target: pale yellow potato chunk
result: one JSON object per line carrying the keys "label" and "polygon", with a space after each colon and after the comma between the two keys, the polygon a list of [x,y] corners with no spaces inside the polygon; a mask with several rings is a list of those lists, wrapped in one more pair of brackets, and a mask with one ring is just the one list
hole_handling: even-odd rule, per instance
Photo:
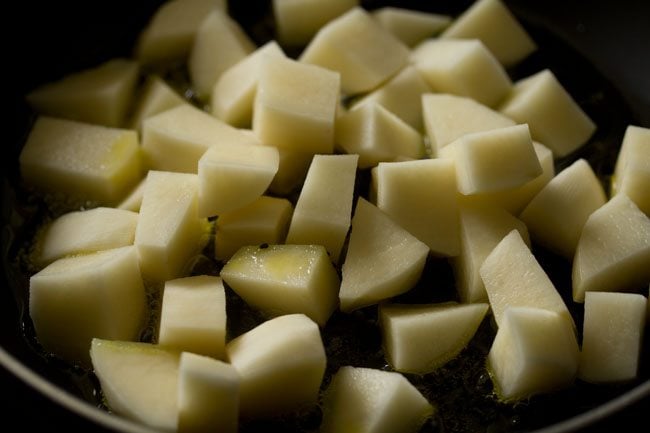
{"label": "pale yellow potato chunk", "polygon": [[110,205],[116,203],[137,183],[141,176],[141,160],[137,132],[130,130],[111,128],[72,121],[47,117],[39,117],[30,132],[19,158],[21,174],[26,182],[44,191],[58,193],[80,200],[88,200]]}
{"label": "pale yellow potato chunk", "polygon": [[279,156],[278,149],[272,146],[235,144],[229,143],[215,143],[203,154],[198,163],[199,194],[198,199],[198,207],[199,216],[208,217],[231,211],[251,203],[264,194],[272,181],[278,169],[279,163]]}
{"label": "pale yellow potato chunk", "polygon": [[355,182],[359,155],[315,155],[312,161],[294,210],[286,239],[286,244],[310,244],[323,245],[333,262],[337,263],[350,227]]}
{"label": "pale yellow potato chunk", "polygon": [[142,132],[142,124],[145,119],[157,114],[187,103],[189,103],[160,77],[155,75],[149,75],[139,96],[139,100],[131,117],[130,124],[132,128]]}
{"label": "pale yellow potato chunk", "polygon": [[94,338],[89,346],[94,373],[99,380],[103,395],[111,411],[154,428],[165,431],[176,431],[178,423],[178,390],[180,355],[177,351],[165,349],[153,344],[134,342],[116,341]]}
{"label": "pale yellow potato chunk", "polygon": [[583,159],[579,159],[556,175],[531,201],[520,215],[521,220],[525,223],[534,239],[542,245],[570,260],[573,259],[583,226],[589,216],[596,210],[605,204],[607,199],[602,185],[587,161]]}
{"label": "pale yellow potato chunk", "polygon": [[35,110],[41,114],[111,127],[123,127],[127,113],[130,108],[138,77],[139,69],[138,64],[133,61],[124,59],[114,59],[95,67],[68,75],[60,80],[46,84],[34,90],[27,95],[27,101]]}
{"label": "pale yellow potato chunk", "polygon": [[585,223],[577,246],[573,264],[572,284],[574,301],[583,302],[586,291],[626,291],[643,287],[650,279],[650,218],[642,212],[626,195],[621,193],[616,195],[600,208],[591,214]]}
{"label": "pale yellow potato chunk", "polygon": [[334,124],[339,96],[339,74],[318,66],[304,64],[287,58],[265,57],[262,61],[253,114],[253,131],[262,143],[295,152],[332,154],[334,146]]}
{"label": "pale yellow potato chunk", "polygon": [[428,159],[413,161],[381,163],[377,166],[376,177],[376,206],[383,211],[393,220],[429,247],[434,254],[444,256],[457,256],[460,250],[458,206],[454,161],[446,159]]}
{"label": "pale yellow potato chunk", "polygon": [[281,316],[263,323],[228,343],[227,352],[230,362],[240,375],[241,396],[240,405],[242,416],[254,418],[269,417],[312,407],[316,404],[326,365],[326,356],[318,325],[302,313]]}
{"label": "pale yellow potato chunk", "polygon": [[368,168],[376,166],[378,163],[394,161],[400,158],[415,159],[424,157],[424,144],[420,134],[397,116],[378,103],[370,102],[362,105],[340,116],[336,122],[336,142],[346,153],[359,155],[359,168]]}
{"label": "pale yellow potato chunk", "polygon": [[189,73],[193,88],[199,97],[207,99],[211,94],[213,88],[221,74],[229,68],[242,60],[248,55],[255,50],[255,45],[241,28],[238,23],[231,19],[225,12],[214,8],[202,21],[196,33],[187,63]]}
{"label": "pale yellow potato chunk", "polygon": [[513,230],[501,240],[484,261],[480,268],[480,274],[486,289],[490,305],[496,322],[498,326],[502,325],[505,313],[510,307],[529,307],[547,310],[558,314],[574,327],[573,319],[558,291],[526,244],[517,230]]}
{"label": "pale yellow potato chunk", "polygon": [[359,0],[330,0],[326,1],[318,0],[273,0],[272,4],[277,36],[282,45],[297,47],[306,45],[319,30],[330,21],[336,18],[359,4]]}
{"label": "pale yellow potato chunk", "polygon": [[450,16],[394,7],[382,7],[372,12],[373,18],[384,28],[390,32],[406,45],[412,47],[423,40],[436,35],[449,25],[452,20]]}
{"label": "pale yellow potato chunk", "polygon": [[148,280],[160,282],[179,277],[187,271],[186,267],[192,256],[200,251],[207,240],[207,224],[205,219],[199,218],[197,213],[198,179],[196,175],[170,172],[150,171],[147,178],[134,241],[140,257],[140,266],[143,276]]}
{"label": "pale yellow potato chunk", "polygon": [[220,274],[223,279],[245,302],[272,317],[285,314],[302,313],[323,327],[337,306],[337,297],[340,284],[338,275],[323,246],[319,245],[263,245],[261,246],[246,246],[237,251],[222,269]]}
{"label": "pale yellow potato chunk", "polygon": [[141,205],[144,188],[146,177],[144,177],[119,203],[116,207],[117,209],[126,210],[138,213]]}
{"label": "pale yellow potato chunk", "polygon": [[323,419],[320,430],[324,433],[336,433],[346,431],[353,425],[356,433],[416,433],[434,412],[433,407],[419,391],[401,373],[348,366],[344,366],[337,371],[325,392],[323,406]]}
{"label": "pale yellow potato chunk", "polygon": [[483,282],[480,275],[480,268],[487,257],[503,238],[513,230],[518,230],[525,243],[530,245],[527,227],[524,223],[499,206],[480,203],[463,203],[460,207],[460,255],[451,259],[456,279],[456,286],[461,302],[471,303],[488,301],[488,296]]}
{"label": "pale yellow potato chunk", "polygon": [[596,128],[594,123],[573,99],[551,71],[547,69],[516,82],[509,96],[501,104],[499,108],[501,112],[519,123],[528,123],[533,140],[539,141],[550,148],[556,158],[566,156],[585,144],[592,135]]}
{"label": "pale yellow potato chunk", "polygon": [[163,346],[221,359],[225,359],[226,319],[226,303],[224,286],[220,277],[200,275],[165,281],[164,287],[158,337],[158,343]]}
{"label": "pale yellow potato chunk", "polygon": [[644,329],[646,321],[647,300],[645,296],[638,294],[611,292],[586,292],[585,297],[582,347],[578,372],[578,377],[586,382],[597,383],[628,381],[635,379],[638,374]]}
{"label": "pale yellow potato chunk", "polygon": [[479,40],[475,39],[460,40],[444,39],[430,39],[424,41],[415,47],[411,54],[411,61],[435,92],[452,94],[471,98],[484,105],[495,107],[507,96],[512,87],[511,80],[499,62]]}
{"label": "pale yellow potato chunk", "polygon": [[372,90],[387,80],[408,63],[409,48],[389,32],[383,28],[365,11],[361,7],[356,7],[322,27],[303,52],[300,58],[301,62],[318,65],[339,72],[341,76],[341,92],[347,95],[353,95]]}
{"label": "pale yellow potato chunk", "polygon": [[94,337],[110,339],[131,340],[137,339],[145,318],[145,292],[138,265],[138,257],[136,248],[128,246],[94,253],[59,259],[31,277],[29,284],[29,311],[38,340],[45,350],[74,363],[88,364],[90,343]]}
{"label": "pale yellow potato chunk", "polygon": [[214,246],[216,259],[222,261],[230,259],[240,248],[248,245],[275,244],[284,243],[293,211],[293,207],[290,201],[286,199],[267,196],[261,196],[252,203],[232,211],[221,214],[216,222],[215,242]]}
{"label": "pale yellow potato chunk", "polygon": [[646,215],[650,216],[650,194],[648,191],[648,185],[650,185],[650,129],[631,125],[626,130],[616,164],[611,183],[611,190],[612,196],[621,192],[626,194]]}
{"label": "pale yellow potato chunk", "polygon": [[487,366],[499,398],[507,402],[523,400],[531,396],[567,387],[574,382],[578,366],[579,352],[574,330],[562,316],[552,311],[529,307],[513,307],[507,308],[487,357]]}
{"label": "pale yellow potato chunk", "polygon": [[411,305],[389,304],[380,306],[379,313],[383,339],[383,346],[388,362],[396,371],[417,374],[425,374],[433,372],[460,354],[475,334],[489,308],[488,303],[459,304],[451,302],[440,304],[425,304]]}
{"label": "pale yellow potato chunk", "polygon": [[339,293],[340,309],[346,313],[401,294],[411,289],[418,281],[424,268],[428,252],[427,246],[397,224],[386,214],[363,198],[359,198],[355,210],[347,253],[342,268],[342,279]]}
{"label": "pale yellow potato chunk", "polygon": [[217,9],[225,12],[227,7],[227,0],[172,0],[163,4],[156,12],[140,35],[136,48],[136,57],[142,64],[156,63],[185,58],[189,53],[197,31],[205,17],[213,10]]}
{"label": "pale yellow potato chunk", "polygon": [[52,222],[46,229],[40,240],[38,249],[39,253],[38,262],[45,265],[65,256],[96,252],[130,245],[134,243],[135,230],[139,214],[131,211],[102,207],[89,210],[72,212],[63,215]]}
{"label": "pale yellow potato chunk", "polygon": [[441,38],[480,39],[501,63],[506,67],[515,65],[537,49],[536,44],[501,0],[477,0],[474,4],[453,21],[440,36]]}
{"label": "pale yellow potato chunk", "polygon": [[217,144],[237,146],[243,144],[261,144],[254,136],[244,133],[203,111],[188,104],[184,104],[146,119],[143,124],[142,149],[147,166],[153,170],[181,172],[186,173],[198,173],[198,161],[210,147]]}
{"label": "pale yellow potato chunk", "polygon": [[467,134],[514,126],[515,122],[511,119],[472,99],[467,97],[441,93],[422,94],[421,103],[425,130],[429,139],[433,155],[436,156],[443,147]]}
{"label": "pale yellow potato chunk", "polygon": [[239,127],[248,127],[252,124],[253,108],[262,60],[265,56],[284,57],[283,51],[275,41],[270,41],[229,68],[222,73],[212,89],[211,103],[213,115],[227,123]]}
{"label": "pale yellow potato chunk", "polygon": [[490,192],[501,191],[521,186],[541,175],[543,171],[536,154],[527,124],[508,127],[467,134],[444,147],[439,152],[439,156],[443,158],[451,158],[455,161],[458,191],[465,195],[469,195]]}
{"label": "pale yellow potato chunk", "polygon": [[412,65],[408,65],[403,68],[387,82],[371,92],[363,96],[352,104],[351,109],[353,110],[365,104],[376,103],[381,105],[418,131],[422,130],[423,124],[422,106],[420,102],[421,95],[430,92],[430,88],[424,79]]}
{"label": "pale yellow potato chunk", "polygon": [[178,381],[178,433],[202,433],[207,432],[234,433],[238,432],[239,418],[239,406],[240,378],[234,367],[222,361],[188,352],[182,352],[180,358]]}

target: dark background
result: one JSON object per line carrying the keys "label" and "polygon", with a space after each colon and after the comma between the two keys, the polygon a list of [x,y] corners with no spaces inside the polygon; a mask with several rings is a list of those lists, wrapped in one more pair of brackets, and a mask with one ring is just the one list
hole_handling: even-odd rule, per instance
{"label": "dark background", "polygon": [[[3,152],[3,168],[5,172],[14,170],[18,146],[25,134],[27,117],[23,101],[24,94],[38,84],[58,78],[68,72],[91,66],[116,55],[128,56],[139,29],[147,22],[150,12],[161,1],[149,0],[115,0],[106,2],[41,1],[31,2],[24,1],[3,12],[3,44],[5,48],[3,67],[5,78],[4,101],[9,107],[9,116],[2,122],[7,127]],[[650,126],[650,1],[506,0],[511,9],[520,17],[538,26],[542,26],[564,39],[593,64],[620,92],[641,126]],[[65,430],[103,432],[99,428],[68,412],[38,394],[0,367],[0,417],[3,423],[2,431],[13,431],[9,426],[13,420],[17,423],[16,430],[35,432],[51,432]],[[588,433],[619,431],[647,431],[649,402],[645,399],[601,423],[581,432]],[[1,325],[12,321],[15,307],[4,302],[0,307]],[[236,0],[237,13],[245,13],[246,5],[265,2],[252,0]],[[376,4],[421,5],[421,1],[388,2],[370,2]],[[441,12],[446,13],[450,2],[440,1]],[[472,1],[453,2],[456,9]]]}

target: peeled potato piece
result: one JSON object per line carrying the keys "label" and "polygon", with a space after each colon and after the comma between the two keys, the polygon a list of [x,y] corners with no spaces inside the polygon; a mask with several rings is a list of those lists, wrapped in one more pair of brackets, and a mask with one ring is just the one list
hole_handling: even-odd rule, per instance
{"label": "peeled potato piece", "polygon": [[147,118],[181,105],[188,103],[185,99],[172,88],[161,78],[155,75],[151,75],[147,79],[145,83],[138,102],[130,121],[131,127],[142,132],[142,123]]}
{"label": "peeled potato piece", "polygon": [[647,187],[650,183],[650,129],[630,125],[626,130],[616,164],[611,183],[611,193],[614,195],[622,192],[626,194],[646,215],[650,216],[650,195]]}
{"label": "peeled potato piece", "polygon": [[406,45],[412,47],[426,38],[434,36],[450,24],[451,20],[450,16],[394,7],[382,7],[372,12],[373,18],[383,27],[392,33]]}

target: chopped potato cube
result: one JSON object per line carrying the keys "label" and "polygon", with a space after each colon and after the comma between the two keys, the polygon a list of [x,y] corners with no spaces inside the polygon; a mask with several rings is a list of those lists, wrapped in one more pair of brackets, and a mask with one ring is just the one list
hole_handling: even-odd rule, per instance
{"label": "chopped potato cube", "polygon": [[616,164],[614,173],[612,177],[611,188],[612,196],[621,192],[626,194],[646,215],[650,216],[650,194],[648,191],[648,185],[650,185],[650,128],[643,128],[631,125],[626,130]]}
{"label": "chopped potato cube", "polygon": [[409,47],[412,47],[423,40],[436,35],[450,24],[451,20],[450,16],[394,7],[382,7],[372,12],[372,16],[381,26],[389,31]]}

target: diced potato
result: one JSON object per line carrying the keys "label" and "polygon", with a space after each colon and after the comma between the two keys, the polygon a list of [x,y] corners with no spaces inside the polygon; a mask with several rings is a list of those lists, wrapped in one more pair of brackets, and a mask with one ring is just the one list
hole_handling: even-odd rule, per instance
{"label": "diced potato", "polygon": [[253,131],[262,143],[295,152],[314,153],[332,153],[334,144],[334,123],[339,96],[339,74],[317,66],[304,64],[289,59],[274,57],[265,57],[262,62],[253,115]]}
{"label": "diced potato", "polygon": [[178,389],[180,356],[178,352],[147,343],[116,341],[94,338],[89,346],[94,372],[99,380],[103,394],[110,409],[116,413],[164,431],[176,431],[178,422]]}
{"label": "diced potato", "polygon": [[592,135],[596,128],[592,121],[568,93],[550,70],[547,69],[516,82],[509,96],[498,108],[501,112],[519,123],[528,123],[533,140],[539,141],[550,148],[556,157],[563,157],[573,152],[585,143]]}
{"label": "diced potato", "polygon": [[466,97],[447,94],[432,94],[422,95],[421,102],[425,129],[430,141],[433,155],[437,155],[443,147],[467,134],[514,126],[515,122],[511,119],[470,98]]}
{"label": "diced potato", "polygon": [[117,209],[126,210],[138,213],[141,205],[144,188],[146,177],[145,177],[128,193],[116,207]]}
{"label": "diced potato", "polygon": [[358,159],[358,155],[315,155],[311,164],[293,213],[285,243],[292,244],[310,244],[323,245],[333,262],[337,263],[349,230],[351,220],[354,188],[355,184]]}
{"label": "diced potato", "polygon": [[198,208],[199,216],[205,217],[214,216],[231,211],[251,203],[265,193],[278,169],[279,163],[279,154],[277,148],[271,146],[255,145],[245,145],[237,143],[216,143],[209,147],[198,162],[198,175],[199,183]]}
{"label": "diced potato", "polygon": [[22,178],[28,183],[42,190],[61,194],[81,200],[88,200],[110,205],[121,199],[137,182],[141,176],[141,158],[136,131],[97,126],[73,121],[40,116],[33,127],[21,152],[19,161]]}
{"label": "diced potato", "polygon": [[455,161],[458,191],[466,195],[489,192],[501,191],[521,186],[534,179],[543,173],[533,145],[527,125],[516,125],[508,127],[467,134],[444,147],[439,152],[439,156],[445,158],[451,158]]}
{"label": "diced potato", "polygon": [[439,39],[426,40],[415,47],[411,54],[411,61],[435,92],[452,94],[471,98],[484,105],[494,107],[505,98],[512,88],[511,80],[499,62],[488,50],[481,41],[474,39],[463,40]]}
{"label": "diced potato", "polygon": [[534,149],[543,171],[543,173],[521,186],[500,191],[477,194],[468,196],[459,194],[459,199],[461,203],[465,202],[478,203],[500,206],[514,215],[519,215],[532,199],[555,175],[555,166],[552,152],[545,146],[537,142],[533,142]]}
{"label": "diced potato", "polygon": [[213,88],[211,102],[213,115],[227,123],[239,127],[248,127],[252,124],[253,108],[262,60],[265,56],[284,57],[283,51],[275,41],[271,41],[258,49],[239,62],[235,64],[222,73]]}
{"label": "diced potato", "polygon": [[128,246],[85,255],[81,255],[57,260],[30,278],[29,299],[29,312],[39,341],[46,350],[72,362],[88,364],[90,343],[94,337],[110,339],[133,340],[137,338],[145,319],[145,296],[143,282],[139,271],[137,251],[134,247]]}
{"label": "diced potato", "polygon": [[147,178],[135,236],[135,244],[138,250],[142,274],[145,279],[160,282],[182,276],[190,259],[201,250],[207,239],[207,225],[205,219],[199,218],[197,212],[198,180],[197,175],[167,172],[150,171]]}
{"label": "diced potato", "polygon": [[496,393],[502,400],[512,402],[525,399],[533,395],[564,388],[573,383],[578,367],[579,351],[574,330],[562,316],[554,312],[543,309],[512,306],[504,312],[502,321],[487,357],[487,365],[495,386]]}
{"label": "diced potato", "polygon": [[636,378],[638,373],[643,334],[646,321],[647,300],[645,296],[638,294],[610,292],[586,292],[585,297],[582,350],[580,356],[578,376],[582,380],[593,383],[628,381]]}
{"label": "diced potato", "polygon": [[464,349],[475,334],[489,308],[488,303],[460,304],[450,302],[441,304],[428,304],[408,305],[390,304],[381,306],[379,310],[380,321],[383,337],[383,346],[389,364],[397,371],[416,374],[426,374],[434,371],[456,357]]}
{"label": "diced potato", "polygon": [[330,260],[324,247],[320,245],[264,245],[242,247],[226,264],[221,271],[221,277],[244,301],[271,316],[296,313],[302,313],[323,327],[337,306],[337,297],[340,284],[338,275]]}
{"label": "diced potato", "polygon": [[606,203],[606,197],[602,185],[586,160],[579,159],[556,176],[535,196],[521,214],[520,218],[527,226],[533,238],[541,244],[572,261],[582,229],[588,217],[596,210]]}
{"label": "diced potato", "polygon": [[325,393],[323,405],[323,419],[320,430],[324,433],[336,433],[349,430],[353,426],[356,433],[379,433],[383,432],[402,433],[416,433],[434,412],[433,407],[419,391],[403,376],[399,373],[366,368],[346,366],[339,369]]}
{"label": "diced potato", "polygon": [[142,148],[147,166],[151,169],[157,170],[190,173],[197,173],[199,160],[208,148],[218,143],[236,146],[243,144],[260,144],[255,137],[244,133],[201,110],[187,104],[169,110],[146,119],[143,124]]}
{"label": "diced potato", "polygon": [[374,167],[380,162],[387,162],[394,161],[400,157],[416,159],[424,156],[424,144],[420,134],[397,116],[376,102],[370,102],[362,105],[340,116],[336,123],[336,143],[347,153],[359,155],[359,168],[366,168]]}
{"label": "diced potato", "polygon": [[463,203],[460,208],[460,236],[461,242],[460,255],[451,260],[456,280],[456,286],[461,301],[466,303],[487,302],[488,296],[484,284],[480,276],[480,268],[487,257],[503,238],[513,230],[518,230],[525,243],[530,245],[527,227],[523,222],[516,218],[499,206],[476,203]]}
{"label": "diced potato", "polygon": [[265,243],[270,245],[284,243],[293,210],[291,203],[288,199],[265,196],[261,196],[254,202],[230,212],[222,213],[216,221],[215,248],[215,256],[217,260],[225,261],[231,258],[241,247],[249,245],[260,245]]}
{"label": "diced potato", "polygon": [[265,322],[228,343],[227,352],[230,361],[241,377],[241,414],[246,417],[269,417],[306,408],[316,404],[326,365],[326,357],[318,325],[302,314],[295,314],[278,317]]}
{"label": "diced potato", "polygon": [[300,47],[306,45],[318,31],[322,27],[330,21],[336,18],[359,4],[359,0],[330,0],[326,1],[318,0],[273,0],[272,4],[273,10],[273,14],[276,25],[276,30],[279,41],[284,45],[296,47]]}
{"label": "diced potato", "polygon": [[440,35],[441,38],[480,39],[485,45],[504,66],[513,66],[525,58],[537,48],[535,43],[501,0],[478,0],[469,8],[453,21],[449,27]]}
{"label": "diced potato", "polygon": [[420,101],[422,95],[431,91],[426,82],[413,66],[407,65],[388,81],[380,87],[365,95],[353,103],[351,109],[355,109],[365,104],[372,103],[378,103],[410,125],[410,126],[419,131],[423,129],[422,105]]}
{"label": "diced potato", "polygon": [[614,173],[612,177],[611,190],[612,196],[621,192],[626,194],[646,215],[650,216],[650,195],[648,192],[648,185],[650,185],[650,129],[630,125],[626,130],[616,164]]}
{"label": "diced potato", "polygon": [[412,47],[423,40],[436,35],[450,24],[451,20],[450,16],[394,7],[382,7],[372,12],[373,18],[384,28],[390,32],[406,45]]}
{"label": "diced potato", "polygon": [[456,180],[454,164],[452,160],[442,159],[428,159],[415,161],[380,163],[377,167],[376,176],[377,206],[398,224],[427,245],[434,254],[445,256],[455,256],[459,254],[459,228]]}
{"label": "diced potato", "polygon": [[201,275],[165,281],[163,296],[158,338],[158,343],[163,346],[216,358],[224,359],[225,355],[226,323],[226,304],[224,286],[220,277]]}
{"label": "diced potato", "polygon": [[504,315],[509,307],[528,307],[548,310],[556,313],[574,327],[573,319],[562,298],[551,281],[526,244],[517,230],[513,230],[501,240],[484,261],[480,268],[480,274],[486,289],[491,308],[497,325],[501,326],[504,320]]}
{"label": "diced potato", "polygon": [[67,213],[53,221],[47,228],[39,243],[39,262],[46,265],[62,257],[94,252],[132,245],[134,241],[135,230],[139,214],[130,211],[111,208],[100,207],[93,209]]}
{"label": "diced potato", "polygon": [[152,116],[184,104],[189,103],[160,77],[155,75],[150,75],[147,79],[141,92],[138,103],[131,118],[130,124],[132,128],[142,132],[142,124],[145,119]]}
{"label": "diced potato", "polygon": [[27,95],[27,101],[37,112],[46,115],[111,127],[122,127],[126,119],[126,115],[131,105],[139,71],[138,65],[134,61],[123,59],[114,59],[95,67],[79,72],[70,74],[60,80],[45,85],[34,90]]}
{"label": "diced potato", "polygon": [[642,212],[624,193],[615,196],[608,202],[590,215],[583,227],[574,258],[572,280],[574,301],[583,302],[586,291],[626,291],[643,287],[650,279],[650,218]]}
{"label": "diced potato", "polygon": [[215,84],[222,73],[243,59],[255,49],[255,45],[241,28],[238,23],[230,18],[223,10],[214,9],[205,16],[198,29],[194,38],[187,65],[192,84],[199,97],[205,98],[209,97]]}
{"label": "diced potato", "polygon": [[405,45],[389,32],[383,28],[365,11],[359,7],[355,7],[341,16],[331,21],[320,29],[301,55],[300,61],[321,66],[339,72],[341,76],[341,92],[347,95],[353,95],[372,90],[387,80],[408,63],[409,50]]}
{"label": "diced potato", "polygon": [[204,19],[214,9],[225,11],[227,6],[226,0],[173,0],[165,3],[158,9],[145,29],[141,32],[136,49],[136,57],[142,63],[160,63],[171,60],[182,59],[188,55],[198,29]]}
{"label": "diced potato", "polygon": [[181,354],[179,368],[178,399],[178,433],[201,433],[215,431],[222,433],[234,433],[238,432],[239,416],[239,395],[240,381],[239,376],[234,367],[224,362],[192,353],[186,352]]}
{"label": "diced potato", "polygon": [[348,312],[370,305],[403,293],[412,288],[419,279],[424,267],[428,253],[428,247],[397,224],[387,215],[363,198],[359,198],[354,215],[347,254],[342,267],[342,279],[339,294],[341,311]]}

